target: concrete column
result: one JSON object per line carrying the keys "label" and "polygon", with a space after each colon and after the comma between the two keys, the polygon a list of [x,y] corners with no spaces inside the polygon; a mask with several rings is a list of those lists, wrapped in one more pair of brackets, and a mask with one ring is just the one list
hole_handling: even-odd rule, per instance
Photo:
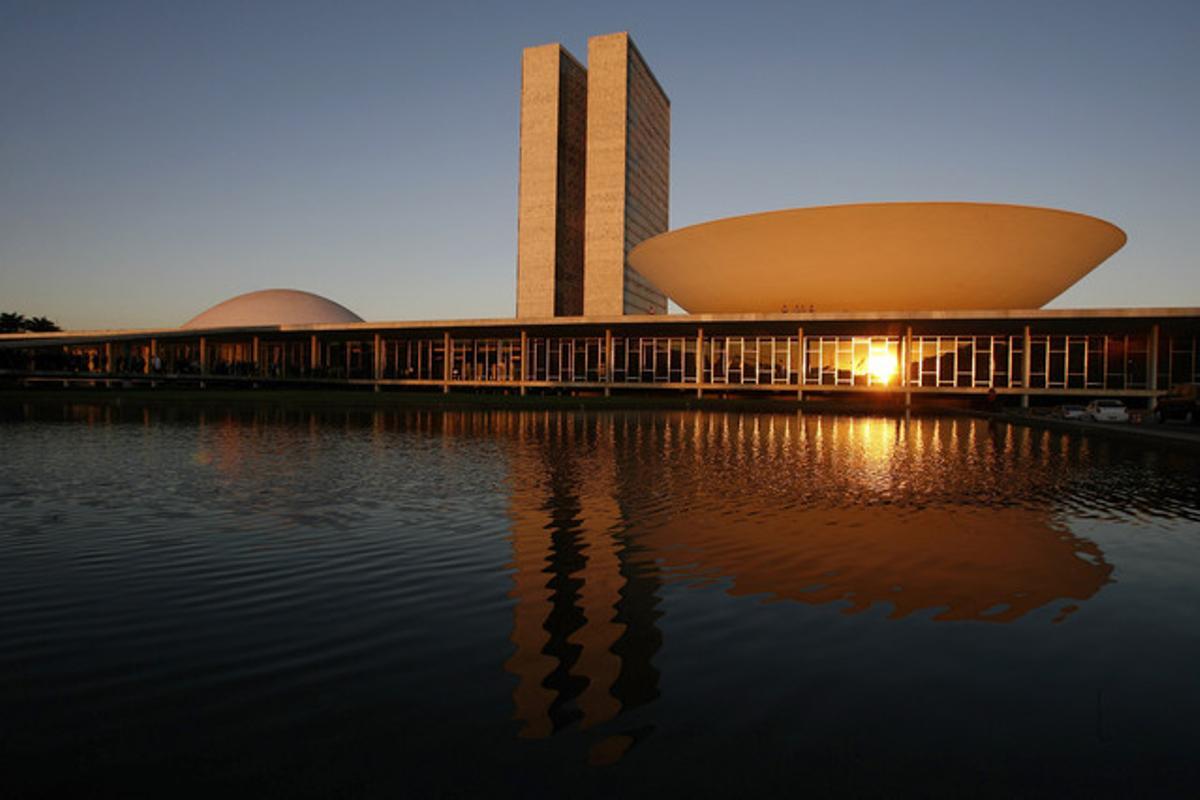
{"label": "concrete column", "polygon": [[373,375],[376,382],[373,389],[377,392],[381,390],[378,381],[382,379],[384,360],[382,349],[382,339],[381,334],[375,332],[373,342]]}
{"label": "concrete column", "polygon": [[522,329],[520,333],[520,344],[519,389],[520,396],[525,396],[527,390],[526,383],[528,372],[528,338],[526,329]]}
{"label": "concrete column", "polygon": [[314,333],[310,338],[310,368],[313,372],[319,368],[320,360],[320,353],[318,339]]}
{"label": "concrete column", "polygon": [[[1148,388],[1153,392],[1158,392],[1158,370],[1160,339],[1160,325],[1156,323],[1151,326],[1149,341],[1148,364],[1147,374]],[[1157,394],[1152,394],[1149,399],[1148,408],[1153,411],[1157,405]]]}
{"label": "concrete column", "polygon": [[[199,341],[199,359],[201,376],[207,375],[209,370],[208,363],[207,343],[206,338],[202,336]],[[200,388],[205,388],[205,382],[202,378],[200,382]]]}
{"label": "concrete column", "polygon": [[1021,399],[1021,408],[1028,408],[1030,403],[1030,394],[1028,390],[1030,389],[1031,353],[1031,329],[1028,324],[1023,327],[1023,351],[1022,355],[1023,369],[1022,385],[1025,390],[1022,394]]}
{"label": "concrete column", "polygon": [[452,341],[449,331],[445,331],[443,339],[444,356],[443,371],[443,393],[448,393],[450,389],[449,383],[451,379],[453,354],[452,349]]}
{"label": "concrete column", "polygon": [[904,388],[904,404],[906,409],[911,408],[911,401],[912,395],[910,386],[909,367],[912,358],[913,338],[912,325],[906,326],[905,333],[902,343],[901,374],[901,384]]}
{"label": "concrete column", "polygon": [[[144,373],[153,375],[153,361],[157,354],[157,342],[156,338],[151,338],[150,341],[147,358],[145,360]],[[150,382],[151,389],[156,387],[156,381],[152,378]]]}
{"label": "concrete column", "polygon": [[804,328],[798,325],[797,332],[798,352],[799,362],[796,366],[797,378],[797,385],[796,396],[797,402],[803,402],[803,390],[805,371],[805,351]]}
{"label": "concrete column", "polygon": [[605,328],[605,357],[606,361],[605,382],[604,395],[607,397],[611,395],[611,386],[614,380],[614,374],[615,360],[613,338],[611,328]]}
{"label": "concrete column", "polygon": [[104,342],[105,364],[105,373],[113,373],[113,365],[112,361],[113,357],[112,350],[112,342]]}
{"label": "concrete column", "polygon": [[252,337],[252,352],[253,374],[258,375],[262,374],[263,370],[260,358],[260,338],[256,335]]}
{"label": "concrete column", "polygon": [[697,386],[696,391],[696,397],[699,398],[703,396],[703,387],[704,368],[703,355],[704,349],[703,345],[704,341],[703,328],[698,326],[696,337],[696,382]]}

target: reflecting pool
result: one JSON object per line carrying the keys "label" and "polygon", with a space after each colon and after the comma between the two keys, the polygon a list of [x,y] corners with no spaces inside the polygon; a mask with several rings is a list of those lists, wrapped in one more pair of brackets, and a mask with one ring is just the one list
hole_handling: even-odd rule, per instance
{"label": "reflecting pool", "polygon": [[290,796],[707,796],[773,793],[872,796],[1185,796],[1200,777],[1194,758],[1200,714],[1200,459],[1189,454],[945,415],[909,418],[699,411],[446,411],[255,402],[170,404],[127,397],[118,401],[7,400],[0,404],[0,746],[12,795],[238,791]]}

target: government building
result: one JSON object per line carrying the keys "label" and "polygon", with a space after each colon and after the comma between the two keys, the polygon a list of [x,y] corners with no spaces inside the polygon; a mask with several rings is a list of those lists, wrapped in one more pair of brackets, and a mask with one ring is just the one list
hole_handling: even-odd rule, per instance
{"label": "government building", "polygon": [[[627,32],[590,38],[585,65],[556,43],[527,48],[521,60],[516,316],[500,319],[369,322],[334,301],[294,289],[270,289],[233,297],[175,328],[0,335],[0,380],[24,385],[355,386],[382,390],[605,394],[628,392],[892,396],[907,403],[920,396],[994,394],[1025,405],[1044,399],[1122,397],[1147,406],[1172,385],[1200,380],[1200,307],[1048,310],[1043,307],[1125,245],[1126,234],[1110,222],[1069,211],[981,202],[904,202],[784,209],[669,229],[670,100]],[[668,298],[685,312],[668,314]]]}

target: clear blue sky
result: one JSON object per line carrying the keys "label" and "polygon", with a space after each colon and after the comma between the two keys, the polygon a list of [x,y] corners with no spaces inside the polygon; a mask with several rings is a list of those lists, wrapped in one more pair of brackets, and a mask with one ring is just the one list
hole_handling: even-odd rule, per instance
{"label": "clear blue sky", "polygon": [[558,40],[583,59],[588,35],[629,29],[672,99],[672,227],[758,210],[849,202],[912,200],[979,200],[1059,207],[1096,215],[1122,226],[1131,239],[1124,249],[1053,304],[1058,307],[1200,304],[1200,1],[1065,2],[1001,0],[933,2],[475,2],[57,2],[0,0],[0,309],[51,317],[70,327],[176,325],[215,301],[261,287],[297,287],[327,295],[372,320],[506,316],[514,309],[519,64],[522,47]]}

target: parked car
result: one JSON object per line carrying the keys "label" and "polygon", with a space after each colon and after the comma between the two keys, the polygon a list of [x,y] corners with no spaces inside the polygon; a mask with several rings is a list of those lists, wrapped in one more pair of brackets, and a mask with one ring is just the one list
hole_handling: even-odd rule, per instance
{"label": "parked car", "polygon": [[1077,405],[1062,405],[1059,410],[1059,414],[1063,419],[1074,420],[1082,420],[1088,418],[1088,410],[1085,406]]}
{"label": "parked car", "polygon": [[1192,424],[1200,424],[1200,384],[1193,383],[1177,384],[1165,395],[1158,399],[1155,410],[1155,418],[1160,423],[1172,419],[1180,419]]}
{"label": "parked car", "polygon": [[1125,405],[1122,401],[1114,399],[1101,399],[1090,402],[1086,409],[1087,417],[1096,422],[1129,422],[1129,415]]}

